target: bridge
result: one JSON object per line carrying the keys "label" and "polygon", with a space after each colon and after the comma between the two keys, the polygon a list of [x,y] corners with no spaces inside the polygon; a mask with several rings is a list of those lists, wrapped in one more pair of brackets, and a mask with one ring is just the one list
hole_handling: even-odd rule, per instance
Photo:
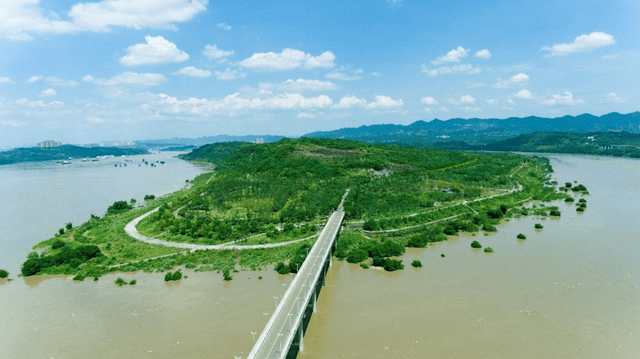
{"label": "bridge", "polygon": [[306,259],[300,268],[265,327],[247,358],[252,359],[274,359],[295,358],[298,352],[302,352],[304,347],[303,342],[303,337],[311,316],[316,310],[316,303],[319,292],[323,285],[328,269],[331,265],[332,254],[335,247],[344,216],[344,210],[343,203],[349,191],[347,188],[338,209],[330,217],[316,242],[309,252]]}

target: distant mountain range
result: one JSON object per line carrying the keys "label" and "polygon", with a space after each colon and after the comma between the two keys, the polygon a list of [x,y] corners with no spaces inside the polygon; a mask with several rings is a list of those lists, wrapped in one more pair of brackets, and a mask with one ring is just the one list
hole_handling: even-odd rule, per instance
{"label": "distant mountain range", "polygon": [[445,121],[436,119],[430,122],[418,121],[408,125],[399,125],[387,124],[364,126],[356,128],[344,128],[332,131],[314,132],[304,135],[304,137],[335,138],[342,138],[375,143],[393,143],[409,145],[426,146],[440,142],[463,141],[472,145],[479,145],[515,137],[524,134],[539,132],[557,132],[582,133],[614,131],[619,132],[640,133],[640,112],[621,114],[616,112],[600,116],[588,114],[555,118],[547,118],[532,116],[523,118],[491,119],[464,119],[458,118]]}
{"label": "distant mountain range", "polygon": [[243,136],[225,135],[218,135],[214,136],[205,136],[198,138],[179,138],[151,140],[143,140],[135,141],[135,146],[151,149],[178,150],[183,150],[202,146],[208,144],[224,142],[252,142],[256,143],[265,142],[276,142],[286,137],[285,136],[271,135],[247,135]]}
{"label": "distant mountain range", "polygon": [[147,153],[145,149],[133,148],[103,147],[84,147],[69,145],[62,145],[60,146],[45,148],[38,147],[24,148],[18,148],[7,151],[0,152],[0,165],[12,164],[22,162],[58,160],[66,160],[70,158],[93,158],[99,156],[112,156],[135,155]]}

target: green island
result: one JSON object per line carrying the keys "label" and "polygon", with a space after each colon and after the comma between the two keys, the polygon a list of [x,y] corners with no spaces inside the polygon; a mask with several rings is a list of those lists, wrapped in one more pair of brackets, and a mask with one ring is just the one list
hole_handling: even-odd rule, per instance
{"label": "green island", "polygon": [[528,207],[531,201],[548,201],[573,198],[568,191],[586,192],[586,188],[560,185],[549,180],[552,170],[547,159],[508,153],[467,152],[392,145],[370,144],[346,140],[299,138],[264,144],[235,142],[206,145],[180,157],[186,160],[213,163],[216,169],[196,177],[186,188],[162,197],[149,198],[143,205],[125,201],[116,201],[103,216],[91,215],[90,220],[76,227],[69,223],[53,237],[36,245],[21,268],[22,275],[54,274],[75,275],[74,280],[97,279],[103,274],[117,272],[166,272],[165,280],[180,280],[182,268],[220,272],[226,280],[231,280],[234,273],[243,270],[264,270],[271,265],[281,274],[296,273],[329,215],[336,209],[346,189],[350,190],[344,202],[345,220],[335,253],[336,258],[359,264],[363,268],[380,267],[390,271],[404,268],[401,258],[407,247],[423,248],[462,232],[495,232],[497,224],[506,218],[533,215],[543,217],[560,215],[559,208],[538,203]]}

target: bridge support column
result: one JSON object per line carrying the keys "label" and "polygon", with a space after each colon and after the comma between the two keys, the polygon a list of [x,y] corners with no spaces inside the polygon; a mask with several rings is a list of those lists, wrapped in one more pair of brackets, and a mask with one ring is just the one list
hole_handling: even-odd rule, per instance
{"label": "bridge support column", "polygon": [[299,352],[303,352],[304,350],[303,338],[304,334],[303,327],[303,323],[301,322],[298,328],[299,340]]}
{"label": "bridge support column", "polygon": [[316,313],[316,307],[317,297],[317,293],[314,287],[313,296],[313,313]]}

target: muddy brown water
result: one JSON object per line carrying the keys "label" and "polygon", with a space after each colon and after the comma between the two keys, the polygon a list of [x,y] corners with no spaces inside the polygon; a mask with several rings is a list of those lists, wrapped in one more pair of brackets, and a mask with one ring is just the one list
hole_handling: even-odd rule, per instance
{"label": "muddy brown water", "polygon": [[[586,212],[578,215],[573,204],[557,203],[562,211],[561,219],[520,218],[500,224],[498,234],[462,235],[424,249],[410,249],[403,258],[406,270],[390,273],[334,260],[304,340],[306,349],[298,358],[628,358],[640,358],[640,183],[640,160],[551,155],[557,182],[578,180],[591,191]],[[65,278],[18,278],[11,282],[0,282],[0,358],[146,358],[245,358],[252,345],[252,332],[259,334],[275,305],[274,297],[282,296],[291,278],[269,271],[236,273],[232,282],[223,282],[220,274],[187,272],[188,278],[178,283],[164,284],[161,274],[125,274],[102,277],[98,282],[75,283]],[[474,238],[496,250],[491,255],[469,247]],[[139,281],[135,286],[116,287],[112,282],[118,276]],[[422,261],[424,267],[416,269],[409,265],[414,258]],[[527,235],[525,242],[515,239],[518,232]],[[542,223],[545,229],[535,230],[534,223]]]}

